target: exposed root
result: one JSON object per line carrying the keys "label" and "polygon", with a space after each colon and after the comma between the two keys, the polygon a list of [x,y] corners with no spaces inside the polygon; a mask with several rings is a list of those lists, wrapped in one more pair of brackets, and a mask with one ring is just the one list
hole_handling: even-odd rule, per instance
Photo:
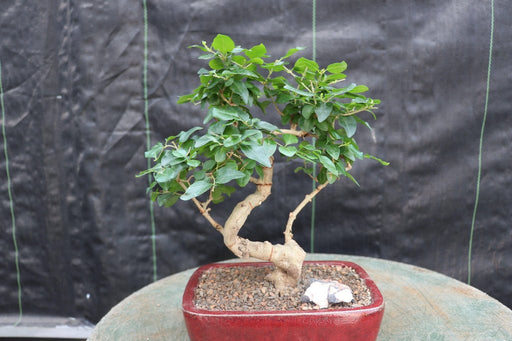
{"label": "exposed root", "polygon": [[278,290],[283,290],[290,287],[294,287],[298,284],[302,270],[302,266],[306,253],[294,240],[290,240],[283,245],[273,245],[272,261],[277,268],[265,278],[270,281],[271,281]]}

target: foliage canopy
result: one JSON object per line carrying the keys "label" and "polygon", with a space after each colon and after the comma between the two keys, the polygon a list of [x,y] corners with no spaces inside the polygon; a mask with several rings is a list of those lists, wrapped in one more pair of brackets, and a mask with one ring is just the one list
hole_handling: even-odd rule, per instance
{"label": "foliage canopy", "polygon": [[[364,125],[371,129],[369,124],[357,115],[362,112],[372,112],[381,101],[363,96],[368,89],[365,85],[345,84],[347,64],[343,61],[330,64],[322,69],[315,61],[302,57],[293,63],[288,60],[303,48],[291,48],[284,56],[270,62],[265,45],[260,44],[248,49],[237,46],[229,36],[218,34],[210,45],[203,41],[201,45],[193,45],[204,53],[198,58],[208,61],[209,69],[201,68],[198,72],[200,84],[192,93],[180,97],[178,103],[198,103],[207,111],[203,124],[169,137],[163,142],[158,143],[145,153],[145,157],[154,159],[154,166],[138,175],[152,174],[154,180],[148,189],[153,200],[164,206],[172,206],[178,199],[189,200],[205,194],[209,195],[202,204],[205,209],[210,202],[219,203],[236,190],[235,186],[244,187],[258,175],[262,177],[263,167],[271,168],[276,151],[287,159],[301,159],[305,164],[295,170],[313,177],[318,184],[333,183],[343,175],[357,183],[349,172],[352,164],[358,159],[371,158],[385,164],[382,160],[361,151],[354,138],[358,125]],[[272,111],[280,116],[282,128],[255,116],[257,112],[264,114]],[[312,168],[320,165],[316,177]]]}

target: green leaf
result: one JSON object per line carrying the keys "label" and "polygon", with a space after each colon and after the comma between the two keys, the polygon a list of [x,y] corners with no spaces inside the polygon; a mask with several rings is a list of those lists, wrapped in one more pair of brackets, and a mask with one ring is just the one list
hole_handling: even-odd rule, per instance
{"label": "green leaf", "polygon": [[270,80],[272,85],[276,88],[280,88],[287,84],[287,80],[286,78],[282,76],[277,76],[279,77],[271,78]]}
{"label": "green leaf", "polygon": [[210,61],[208,65],[209,65],[211,69],[215,70],[219,70],[223,68],[224,68],[224,63],[218,58],[216,58],[211,60]]}
{"label": "green leaf", "polygon": [[247,138],[254,137],[256,140],[264,138],[263,137],[263,135],[261,131],[256,129],[251,129],[244,131],[242,135],[242,140],[249,139]]}
{"label": "green leaf", "polygon": [[[204,46],[195,44],[196,45],[191,45],[187,47],[190,48],[196,48],[200,49],[204,52],[208,52],[208,49],[205,47]],[[203,40],[203,45],[207,43],[205,41],[204,42]]]}
{"label": "green leaf", "polygon": [[224,195],[230,196],[235,190],[233,187],[224,185],[217,185],[213,191],[212,194],[213,203],[216,204],[224,201]]}
{"label": "green leaf", "polygon": [[333,74],[337,74],[341,73],[347,69],[347,63],[343,61],[344,62],[334,63],[327,66],[327,71]]}
{"label": "green leaf", "polygon": [[184,190],[183,189],[179,183],[175,180],[172,181],[167,183],[163,186],[162,186],[164,190],[165,190],[172,193],[180,193]]}
{"label": "green leaf", "polygon": [[249,102],[249,92],[246,86],[243,82],[239,81],[234,81],[231,87],[232,91],[240,96],[245,104],[248,104]]}
{"label": "green leaf", "polygon": [[227,138],[223,141],[223,145],[228,148],[236,145],[240,143],[241,141],[241,136],[237,134],[236,135],[232,135]]}
{"label": "green leaf", "polygon": [[177,135],[175,136],[171,136],[167,137],[165,141],[167,142],[165,143],[167,143],[173,140],[178,137]]}
{"label": "green leaf", "polygon": [[187,165],[194,168],[198,167],[198,166],[202,163],[198,160],[190,159],[192,160],[187,160]]}
{"label": "green leaf", "polygon": [[254,58],[253,58],[248,61],[251,63],[260,65],[264,63],[264,60],[258,57]]}
{"label": "green leaf", "polygon": [[227,125],[229,125],[229,122],[223,121],[222,120],[217,122],[216,122],[209,127],[208,129],[208,133],[215,135],[219,135],[223,134],[224,130],[225,130]]}
{"label": "green leaf", "polygon": [[283,140],[285,143],[285,145],[293,144],[298,143],[298,137],[294,135],[290,134],[283,134],[282,136]]}
{"label": "green leaf", "polygon": [[246,160],[244,160],[243,165],[240,167],[243,169],[247,172],[251,172],[252,175],[252,171],[257,165],[257,164],[254,160],[248,159]]}
{"label": "green leaf", "polygon": [[316,147],[309,142],[308,141],[304,141],[299,145],[301,149],[304,149],[310,151],[317,151]]}
{"label": "green leaf", "polygon": [[246,170],[244,173],[244,177],[237,179],[236,180],[237,184],[241,187],[245,187],[249,182],[252,174],[252,170],[250,171]]}
{"label": "green leaf", "polygon": [[369,123],[363,120],[356,116],[352,116],[350,117],[354,117],[354,118],[358,123],[363,125],[367,127],[372,133],[373,136],[373,129]]}
{"label": "green leaf", "polygon": [[176,195],[169,193],[165,193],[167,194],[162,194],[157,197],[157,202],[159,206],[170,207],[174,205],[178,200],[180,197],[177,195]]}
{"label": "green leaf", "polygon": [[306,105],[302,108],[302,116],[307,119],[308,119],[312,116],[310,115],[315,111],[315,107],[312,105],[308,105],[310,104]]}
{"label": "green leaf", "polygon": [[233,41],[230,37],[226,35],[218,34],[214,39],[212,45],[213,48],[222,53],[225,54],[232,51],[235,47],[235,43]]}
{"label": "green leaf", "polygon": [[324,167],[323,166],[317,174],[317,179],[316,179],[318,183],[324,183],[328,181],[327,176],[328,172],[327,168]]}
{"label": "green leaf", "polygon": [[385,166],[388,166],[389,164],[389,162],[387,162],[379,158],[368,154],[364,154],[364,158],[372,159],[379,162],[380,163]]}
{"label": "green leaf", "polygon": [[266,53],[267,51],[265,45],[261,44],[254,46],[249,50],[244,50],[244,53],[250,58],[257,58],[266,57]]}
{"label": "green leaf", "polygon": [[338,73],[340,74],[333,74],[328,76],[323,80],[329,84],[337,83],[338,82],[346,78],[346,75],[342,73]]}
{"label": "green leaf", "polygon": [[236,179],[239,179],[245,177],[245,173],[238,170],[237,171],[236,165],[230,164],[227,165],[219,169],[214,173],[215,181],[216,184],[224,184]]}
{"label": "green leaf", "polygon": [[349,138],[353,136],[355,134],[357,127],[357,122],[355,118],[351,116],[347,116],[345,117],[341,117],[338,121],[340,125],[341,126],[345,129],[346,133]]}
{"label": "green leaf", "polygon": [[236,125],[230,124],[228,125],[227,125],[223,134],[225,137],[233,135],[239,135],[240,132]]}
{"label": "green leaf", "polygon": [[294,156],[297,152],[297,148],[293,146],[279,146],[279,152],[285,156],[290,157]]}
{"label": "green leaf", "polygon": [[356,86],[352,89],[349,91],[352,93],[360,93],[368,91],[370,89],[367,86],[363,85],[360,85]]}
{"label": "green leaf", "polygon": [[217,163],[219,163],[223,162],[226,158],[226,150],[224,148],[220,148],[215,154],[214,158]]}
{"label": "green leaf", "polygon": [[193,175],[196,181],[197,180],[203,180],[206,176],[206,172],[203,170],[198,170],[194,172]]}
{"label": "green leaf", "polygon": [[332,103],[321,103],[316,107],[315,112],[318,117],[318,121],[321,122],[325,121],[332,111],[333,107]]}
{"label": "green leaf", "polygon": [[262,65],[260,65],[264,68],[274,72],[279,72],[284,70],[283,62],[279,60],[271,63],[266,63]]}
{"label": "green leaf", "polygon": [[346,159],[353,161],[355,161],[356,158],[352,151],[347,147],[343,147],[342,149],[342,153]]}
{"label": "green leaf", "polygon": [[158,197],[160,193],[158,192],[151,192],[150,197],[153,202],[157,200],[157,196]]}
{"label": "green leaf", "polygon": [[180,147],[177,149],[172,151],[171,153],[177,158],[183,158],[187,157],[188,151],[184,149],[181,147]]}
{"label": "green leaf", "polygon": [[293,100],[294,96],[288,93],[280,93],[277,95],[276,102],[278,104],[280,104],[287,103]]}
{"label": "green leaf", "polygon": [[212,160],[208,160],[204,162],[202,168],[203,171],[208,171],[212,169],[216,165],[216,161]]}
{"label": "green leaf", "polygon": [[149,150],[145,152],[145,157],[148,158],[157,158],[160,154],[162,151],[164,147],[162,143],[160,142],[159,142],[155,145]]}
{"label": "green leaf", "polygon": [[252,71],[245,68],[238,67],[234,67],[224,71],[223,70],[222,75],[225,76],[240,75],[256,79],[262,78],[259,75]]}
{"label": "green leaf", "polygon": [[209,179],[210,178],[206,178],[206,179],[194,182],[193,184],[189,186],[185,192],[181,197],[182,200],[189,200],[198,196],[204,193],[209,190],[212,186],[212,184]]}
{"label": "green leaf", "polygon": [[155,176],[155,181],[159,183],[164,183],[169,181],[172,180],[177,177],[180,171],[184,168],[180,166],[177,167],[166,168],[161,171],[162,172],[155,173],[154,178]]}
{"label": "green leaf", "polygon": [[315,61],[302,57],[295,62],[294,69],[300,72],[304,72],[307,68],[308,71],[314,72],[318,70],[319,68],[318,64]]}
{"label": "green leaf", "polygon": [[177,103],[180,104],[187,103],[192,101],[196,95],[197,94],[187,94],[189,95],[184,95],[179,97]]}
{"label": "green leaf", "polygon": [[[353,144],[349,144],[348,146],[348,150],[349,150],[353,153],[355,157],[359,159],[363,159],[364,157],[364,156],[363,152],[360,151],[357,146]],[[354,142],[353,140],[352,142]]]}
{"label": "green leaf", "polygon": [[182,143],[188,140],[191,135],[195,132],[202,129],[202,127],[198,126],[197,126],[190,129],[185,132],[182,131],[179,135],[178,133],[179,138],[179,142]]}
{"label": "green leaf", "polygon": [[331,184],[333,184],[338,179],[336,175],[332,174],[331,172],[327,172],[326,175],[327,181]]}
{"label": "green leaf", "polygon": [[286,84],[285,86],[284,84],[284,88],[294,93],[304,96],[309,97],[313,97],[314,95],[313,93],[298,89],[297,89],[292,86],[288,84]]}
{"label": "green leaf", "polygon": [[330,94],[332,96],[338,96],[343,98],[347,97],[346,93],[349,92],[356,87],[356,84],[352,83],[350,85],[344,88],[341,88],[337,90],[333,90]]}
{"label": "green leaf", "polygon": [[267,131],[272,132],[279,129],[278,127],[268,122],[256,119],[254,121],[254,126],[259,129],[262,129]]}
{"label": "green leaf", "polygon": [[288,58],[294,54],[300,51],[306,49],[303,47],[295,47],[297,48],[292,48],[287,51],[286,55],[281,58],[281,59],[285,59]]}
{"label": "green leaf", "polygon": [[356,180],[350,173],[346,172],[344,175],[347,177],[352,181],[359,187],[360,187],[359,183]]}
{"label": "green leaf", "polygon": [[338,175],[338,172],[335,165],[332,161],[332,160],[325,156],[321,155],[320,157],[319,155],[319,160],[321,163],[327,170],[335,175]]}
{"label": "green leaf", "polygon": [[207,60],[214,58],[216,55],[217,54],[209,53],[207,54],[205,54],[198,57],[198,59]]}
{"label": "green leaf", "polygon": [[214,142],[219,143],[216,137],[207,134],[200,137],[196,140],[194,146],[195,148],[199,148],[205,145],[210,142]]}
{"label": "green leaf", "polygon": [[[354,99],[353,97],[351,104],[355,103],[360,104],[367,104],[369,100],[363,97],[355,97]],[[364,106],[354,106],[351,108],[358,110],[362,108]]]}
{"label": "green leaf", "polygon": [[235,109],[231,107],[213,107],[211,113],[212,111],[212,116],[220,120],[225,121],[233,120],[238,118],[238,111]]}
{"label": "green leaf", "polygon": [[306,174],[307,174],[311,175],[313,172],[313,168],[297,167],[294,171],[294,173],[299,173],[297,172],[302,171]]}
{"label": "green leaf", "polygon": [[326,146],[326,150],[329,155],[334,159],[336,160],[339,159],[340,151],[340,149],[338,145],[332,144],[330,144]]}
{"label": "green leaf", "polygon": [[272,167],[271,163],[270,158],[274,153],[277,147],[276,143],[271,140],[264,140],[263,145],[259,145],[255,143],[248,145],[242,145],[241,149],[247,157],[257,162],[266,167]]}
{"label": "green leaf", "polygon": [[245,57],[238,55],[234,55],[232,58],[233,61],[241,65],[244,65],[247,61]]}
{"label": "green leaf", "polygon": [[255,168],[256,173],[257,173],[260,178],[263,178],[264,174],[263,175],[263,170],[261,166],[262,165],[257,165]]}
{"label": "green leaf", "polygon": [[162,168],[157,164],[157,166],[144,170],[135,175],[138,178],[144,176],[148,174],[153,173],[158,170]]}
{"label": "green leaf", "polygon": [[211,105],[208,109],[207,114],[203,120],[203,124],[205,124],[205,125],[213,118],[213,114],[212,113],[213,108]]}
{"label": "green leaf", "polygon": [[321,121],[323,122],[318,122],[315,124],[317,128],[321,130],[322,131],[327,132],[329,129],[329,125],[328,121]]}
{"label": "green leaf", "polygon": [[165,167],[168,166],[172,166],[180,163],[184,161],[184,158],[182,157],[176,157],[171,150],[166,150],[163,155],[160,161],[161,166]]}
{"label": "green leaf", "polygon": [[313,118],[309,119],[304,119],[306,118],[302,117],[299,120],[299,125],[301,128],[303,130],[307,132],[311,131],[313,128],[315,123]]}

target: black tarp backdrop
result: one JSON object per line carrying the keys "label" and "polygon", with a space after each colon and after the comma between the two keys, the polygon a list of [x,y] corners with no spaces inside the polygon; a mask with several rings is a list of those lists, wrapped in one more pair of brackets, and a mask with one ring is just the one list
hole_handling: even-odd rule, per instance
{"label": "black tarp backdrop", "polygon": [[[133,177],[147,165],[143,155],[146,145],[143,88],[144,42],[143,1],[0,1],[0,54],[6,119],[5,124],[17,233],[24,314],[79,316],[95,322],[121,299],[153,280],[150,212],[145,191],[147,180]],[[349,64],[348,79],[370,86],[372,97],[383,99],[374,126],[375,142],[367,129],[359,131],[358,141],[362,149],[391,162],[387,168],[369,160],[357,163],[352,171],[361,185],[360,189],[345,179],[323,191],[316,202],[316,252],[366,255],[415,264],[466,281],[468,244],[477,180],[479,140],[484,108],[490,36],[491,6],[489,1],[349,1],[321,0],[316,4],[316,57],[321,66],[343,59]],[[205,1],[148,1],[148,100],[152,143],[202,122],[202,113],[197,107],[176,105],[177,96],[187,93],[198,84],[196,70],[203,65],[189,45],[211,39],[219,32],[231,35],[237,43],[248,47],[264,41],[273,57],[296,45],[309,47],[302,55],[312,56],[312,2],[279,0],[241,1]],[[511,146],[512,131],[510,78],[511,26],[512,1],[495,2],[495,30],[488,114],[483,144],[480,202],[477,214],[473,254],[473,285],[512,307],[512,204]],[[219,235],[204,222],[189,202],[168,209],[155,208],[158,278],[204,263],[231,258]],[[280,242],[287,213],[311,185],[308,179],[298,176],[281,159],[276,166],[275,189],[266,204],[254,212],[243,232],[250,237]],[[0,158],[0,220],[2,224],[0,243],[0,313],[18,314],[16,273],[5,157]],[[309,250],[311,209],[306,209],[296,221],[295,236]],[[220,221],[222,209],[231,207],[233,200],[215,211]]]}

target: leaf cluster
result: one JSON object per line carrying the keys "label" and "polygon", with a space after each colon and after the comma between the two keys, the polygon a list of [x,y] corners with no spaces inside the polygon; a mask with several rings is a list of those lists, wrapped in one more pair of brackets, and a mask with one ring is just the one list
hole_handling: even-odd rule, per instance
{"label": "leaf cluster", "polygon": [[[321,69],[315,61],[302,57],[292,63],[288,60],[303,48],[292,48],[283,56],[270,62],[265,45],[260,44],[248,49],[236,45],[229,36],[218,34],[211,44],[192,45],[203,52],[198,58],[208,62],[208,68],[202,68],[197,72],[201,83],[192,93],[180,97],[177,103],[188,103],[201,104],[206,113],[203,124],[167,138],[164,143],[158,143],[145,153],[145,157],[154,159],[154,166],[138,175],[152,174],[154,180],[149,188],[152,199],[165,206],[171,206],[179,199],[188,200],[206,195],[202,203],[204,210],[211,202],[218,203],[235,191],[235,186],[244,187],[251,181],[256,182],[256,175],[262,176],[262,167],[272,167],[275,152],[289,159],[301,159],[305,165],[296,169],[313,177],[313,167],[317,164],[321,167],[314,180],[320,183],[333,183],[343,175],[358,183],[349,173],[352,164],[356,159],[371,158],[385,164],[382,160],[361,152],[354,138],[358,125],[363,125],[371,129],[369,124],[357,115],[362,112],[372,112],[381,101],[363,95],[369,88],[351,83],[343,87],[336,86],[346,80],[347,63],[340,61]],[[255,113],[266,113],[271,105],[280,117],[282,128],[257,117]]]}

